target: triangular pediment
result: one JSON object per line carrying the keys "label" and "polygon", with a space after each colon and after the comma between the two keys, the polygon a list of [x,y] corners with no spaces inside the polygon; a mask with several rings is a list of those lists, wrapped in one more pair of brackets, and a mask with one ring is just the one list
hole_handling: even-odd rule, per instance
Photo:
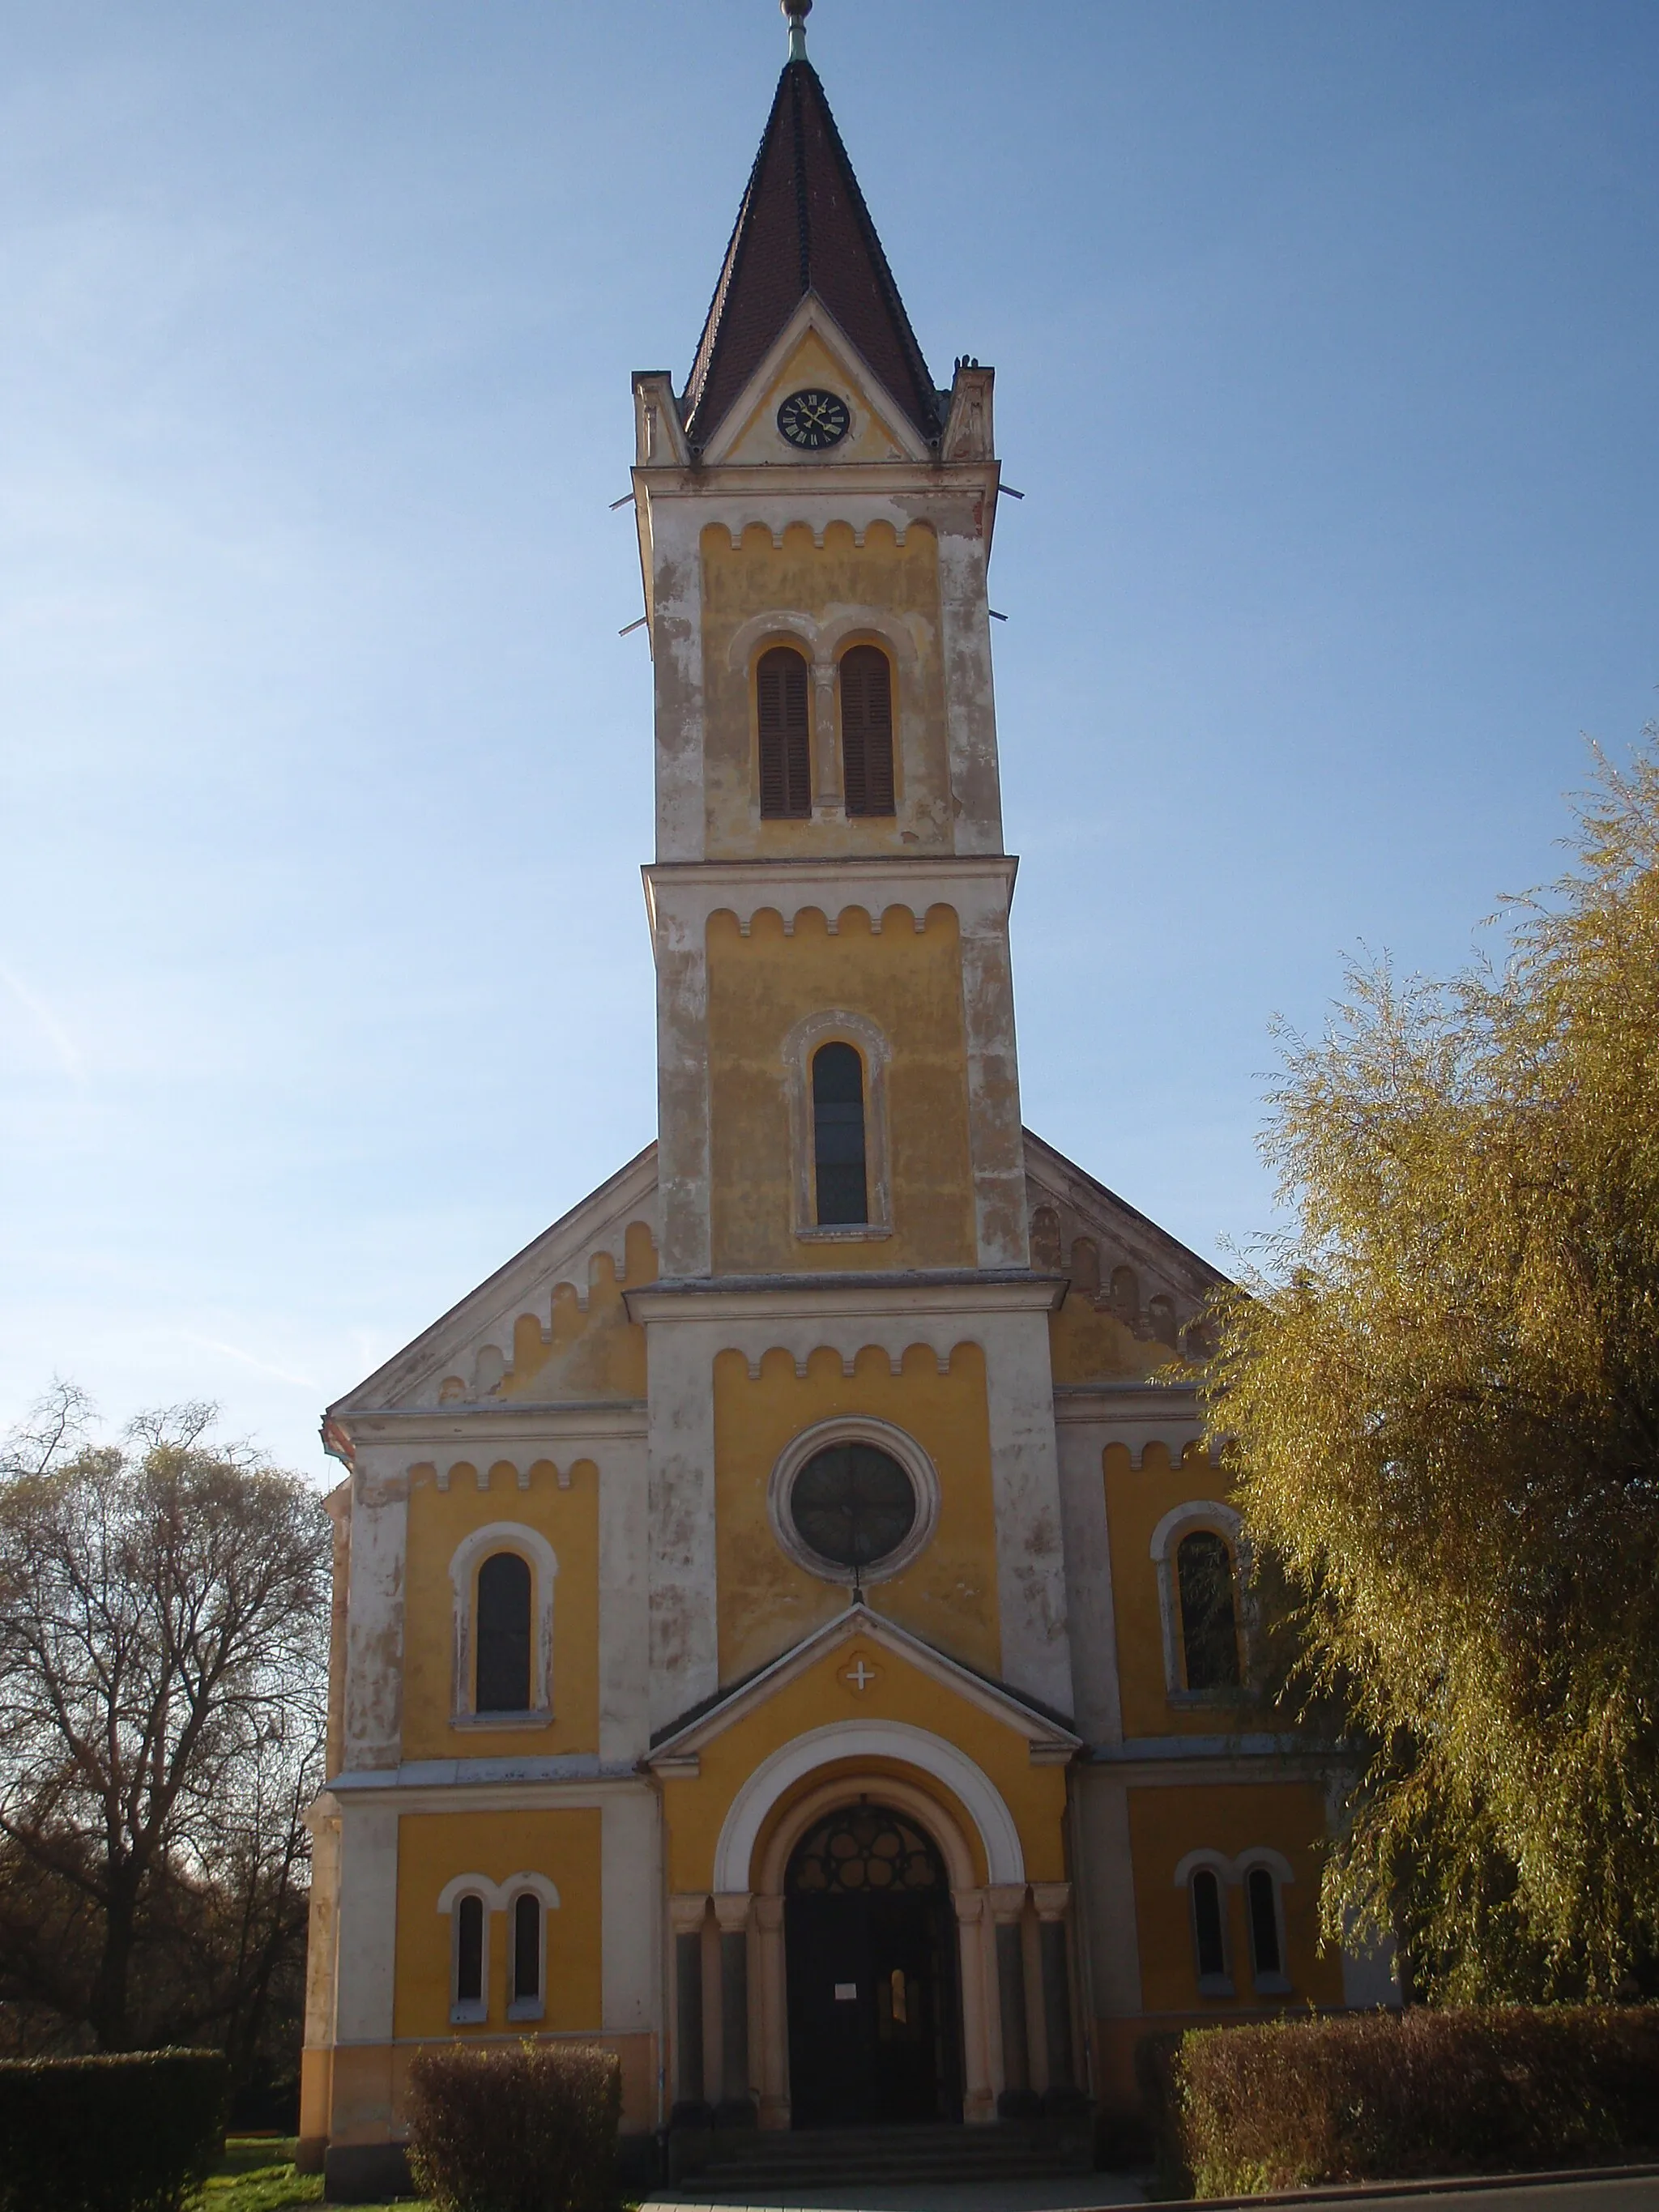
{"label": "triangular pediment", "polygon": [[525,1322],[532,1319],[552,1371],[540,1395],[568,1395],[554,1387],[561,1311],[586,1322],[600,1292],[621,1311],[621,1285],[635,1286],[654,1277],[658,1222],[657,1148],[653,1143],[329,1409],[331,1421],[373,1412],[508,1402],[515,1394],[515,1363],[527,1350]]}
{"label": "triangular pediment", "polygon": [[[730,1687],[659,1735],[647,1764],[664,1773],[694,1771],[704,1749],[815,1671],[828,1667],[839,1676],[866,1664],[863,1653],[872,1654],[870,1688],[874,1688],[878,1668],[890,1665],[948,1692],[1024,1739],[1033,1765],[1064,1765],[1082,1746],[1063,1719],[974,1671],[863,1604],[854,1604],[758,1672]],[[848,1686],[856,1691],[860,1685],[849,1677]]]}
{"label": "triangular pediment", "polygon": [[[704,464],[767,465],[926,459],[929,449],[903,411],[817,294],[807,294],[758,362],[704,451]],[[852,426],[837,445],[822,451],[804,451],[787,442],[778,428],[777,411],[783,400],[796,390],[828,388],[848,403]]]}

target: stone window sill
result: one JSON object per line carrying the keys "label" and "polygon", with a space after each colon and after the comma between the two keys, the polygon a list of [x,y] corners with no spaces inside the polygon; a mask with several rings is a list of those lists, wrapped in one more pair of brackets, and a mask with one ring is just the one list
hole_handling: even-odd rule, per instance
{"label": "stone window sill", "polygon": [[1200,1975],[1198,1978],[1198,1989],[1200,1996],[1231,1997],[1236,1994],[1234,1984],[1231,1976]]}
{"label": "stone window sill", "polygon": [[816,1225],[798,1228],[795,1232],[797,1241],[810,1243],[857,1243],[885,1241],[893,1234],[890,1223],[871,1223]]}
{"label": "stone window sill", "polygon": [[1230,1707],[1253,1706],[1258,1702],[1255,1692],[1246,1686],[1215,1689],[1194,1690],[1172,1687],[1167,1691],[1167,1702],[1173,1709],[1215,1711]]}
{"label": "stone window sill", "polygon": [[1288,1978],[1282,1973],[1264,1973],[1253,1976],[1253,1984],[1255,1994],[1267,1996],[1285,1996],[1291,1993],[1291,1984]]}
{"label": "stone window sill", "polygon": [[509,2006],[507,2015],[509,2022],[526,2022],[539,2021],[544,2017],[544,2005],[540,1998],[514,2002]]}
{"label": "stone window sill", "polygon": [[451,2007],[450,2019],[453,2025],[483,2024],[488,2018],[488,2008],[483,2002],[457,2002]]}
{"label": "stone window sill", "polygon": [[519,1731],[544,1729],[551,1724],[555,1715],[550,1707],[519,1712],[459,1713],[452,1715],[450,1726],[458,1730]]}

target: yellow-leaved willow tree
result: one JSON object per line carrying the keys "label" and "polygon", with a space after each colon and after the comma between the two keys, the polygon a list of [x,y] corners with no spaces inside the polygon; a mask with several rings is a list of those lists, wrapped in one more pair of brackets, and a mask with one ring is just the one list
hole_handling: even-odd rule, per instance
{"label": "yellow-leaved willow tree", "polygon": [[1297,1597],[1308,1693],[1344,1698],[1360,1765],[1349,1826],[1331,1855],[1322,1904],[1328,1932],[1354,1912],[1400,1933],[1419,1991],[1449,2000],[1611,1993],[1649,1980],[1659,1950],[1659,726],[1650,726],[1628,774],[1601,764],[1596,790],[1577,808],[1571,871],[1547,893],[1513,902],[1507,957],[1442,984],[1398,981],[1386,966],[1358,970],[1322,1040],[1290,1040],[1264,1145],[1297,1227],[1221,1309],[1208,1413],[1231,1457],[1249,1535]]}

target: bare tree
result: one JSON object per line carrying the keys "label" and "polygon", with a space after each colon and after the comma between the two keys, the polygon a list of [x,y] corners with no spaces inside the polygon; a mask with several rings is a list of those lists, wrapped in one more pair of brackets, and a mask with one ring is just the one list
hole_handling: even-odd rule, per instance
{"label": "bare tree", "polygon": [[138,1417],[119,1446],[88,1443],[88,1407],[73,1386],[60,1384],[3,1456],[0,1485],[0,1990],[60,2039],[113,2050],[162,2039],[218,2040],[245,2057],[257,2042],[275,1981],[301,1942],[307,1857],[301,1814],[319,1779],[325,1686],[330,1528],[319,1500],[297,1477],[267,1468],[248,1447],[212,1443],[213,1407],[192,1404]]}

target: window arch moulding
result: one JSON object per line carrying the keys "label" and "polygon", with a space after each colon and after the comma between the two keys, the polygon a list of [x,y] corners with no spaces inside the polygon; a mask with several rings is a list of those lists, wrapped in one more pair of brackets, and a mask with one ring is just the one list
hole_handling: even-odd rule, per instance
{"label": "window arch moulding", "polygon": [[[451,1922],[451,2024],[478,2025],[489,2017],[489,1923],[491,1914],[510,1911],[520,1897],[533,1896],[540,1905],[539,1989],[545,1990],[546,1916],[561,1905],[559,1892],[550,1879],[537,1872],[522,1870],[499,1884],[476,1871],[453,1876],[438,1893],[437,1911]],[[544,2003],[538,2001],[533,2013],[520,2008],[510,1994],[508,2019],[540,2018]],[[477,1929],[468,1929],[463,1906],[470,1900],[479,1905]],[[463,1956],[476,1932],[476,1956]]]}
{"label": "window arch moulding", "polygon": [[[1148,1551],[1157,1576],[1167,1702],[1180,1708],[1201,1708],[1231,1705],[1252,1696],[1252,1667],[1255,1625],[1248,1579],[1249,1550],[1243,1538],[1241,1517],[1233,1508],[1218,1500],[1194,1499],[1184,1502],[1164,1515],[1152,1533]],[[1186,1686],[1181,1597],[1176,1571],[1176,1556],[1182,1539],[1199,1531],[1213,1532],[1225,1542],[1232,1562],[1234,1601],[1239,1642],[1239,1683],[1218,1688],[1191,1689]]]}
{"label": "window arch moulding", "polygon": [[[1253,1989],[1261,1996],[1291,1994],[1282,1891],[1296,1878],[1285,1855],[1268,1846],[1250,1846],[1231,1857],[1214,1849],[1200,1848],[1188,1852],[1176,1867],[1173,1886],[1190,1892],[1194,1876],[1200,1872],[1213,1876],[1224,1891],[1234,1887],[1244,1891],[1247,1946]],[[1270,1883],[1274,1959],[1264,1962],[1251,1915],[1253,1903],[1250,1880],[1252,1874],[1266,1875]],[[1234,1994],[1233,1945],[1224,1912],[1223,1940],[1226,1948],[1225,1989],[1200,1971],[1200,1994]],[[1194,1905],[1194,1942],[1198,1941]]]}
{"label": "window arch moulding", "polygon": [[[554,1719],[551,1703],[554,1599],[558,1565],[552,1547],[540,1532],[522,1524],[499,1521],[473,1530],[459,1545],[451,1560],[453,1666],[451,1725],[458,1729],[507,1730],[545,1728]],[[477,1712],[475,1702],[476,1629],[478,1571],[486,1558],[497,1552],[514,1553],[527,1563],[532,1575],[531,1706],[520,1713]]]}
{"label": "window arch moulding", "polygon": [[[827,1010],[798,1022],[783,1042],[789,1115],[795,1237],[801,1241],[832,1243],[879,1241],[892,1235],[892,1224],[886,1088],[890,1049],[882,1031],[866,1018],[843,1010]],[[845,1042],[860,1052],[865,1076],[865,1147],[867,1219],[862,1223],[821,1225],[817,1222],[812,1061],[818,1047],[830,1042]]]}

